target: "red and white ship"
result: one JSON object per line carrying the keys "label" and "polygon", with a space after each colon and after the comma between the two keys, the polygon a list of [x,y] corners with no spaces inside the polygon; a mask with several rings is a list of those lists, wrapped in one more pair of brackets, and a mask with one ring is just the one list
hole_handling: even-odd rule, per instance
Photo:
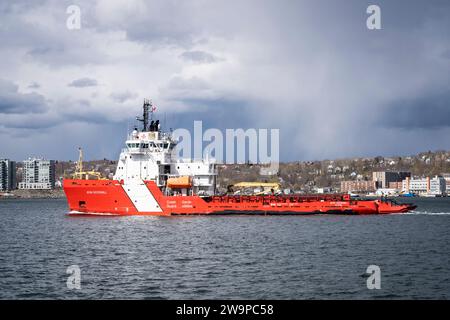
{"label": "red and white ship", "polygon": [[199,161],[179,159],[174,150],[177,143],[170,133],[161,131],[158,119],[154,122],[149,114],[153,115],[154,109],[150,101],[144,100],[144,118],[138,119],[144,123],[142,131],[134,130],[126,141],[126,146],[121,153],[113,180],[91,179],[64,179],[63,186],[71,214],[118,215],[158,215],[162,216],[179,215],[240,214],[356,214],[354,215],[402,213],[412,210],[417,206],[410,204],[397,204],[391,201],[375,200],[353,200],[348,194],[318,195],[263,195],[259,196],[231,195],[216,196],[216,181],[217,173],[215,161],[207,158]]}

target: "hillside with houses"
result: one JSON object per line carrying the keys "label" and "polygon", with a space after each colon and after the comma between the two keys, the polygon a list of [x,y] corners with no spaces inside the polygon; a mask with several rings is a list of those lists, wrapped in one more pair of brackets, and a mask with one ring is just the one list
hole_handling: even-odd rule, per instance
{"label": "hillside with houses", "polygon": [[[355,186],[363,186],[362,191],[373,191],[380,187],[373,184],[375,172],[399,172],[408,173],[411,179],[417,178],[428,179],[437,176],[444,177],[447,183],[447,190],[450,190],[450,151],[430,151],[408,156],[386,157],[379,156],[373,157],[326,160],[288,162],[280,163],[277,171],[273,171],[269,174],[260,174],[268,171],[268,165],[247,163],[241,164],[217,164],[218,173],[217,186],[219,192],[226,192],[229,186],[241,182],[268,182],[280,184],[281,188],[303,193],[348,191],[355,190]],[[105,178],[112,179],[117,165],[117,161],[102,159],[104,160],[83,161],[83,169],[87,171],[97,171]],[[64,161],[52,160],[54,163],[55,189],[61,188],[63,179],[72,177],[76,169],[76,161]],[[17,162],[17,183],[23,179],[24,169],[24,162]],[[402,188],[401,179],[396,185],[397,190]],[[390,185],[386,184],[385,189]]]}
{"label": "hillside with houses", "polygon": [[[268,166],[248,163],[242,164],[218,164],[218,187],[223,190],[228,186],[243,181],[276,182],[280,183],[282,187],[307,192],[313,192],[320,188],[329,187],[338,190],[342,181],[355,180],[368,181],[372,180],[372,173],[376,171],[408,171],[416,177],[440,175],[450,173],[450,151],[428,151],[415,155],[400,157],[384,157],[380,156],[374,157],[327,160],[290,162],[280,163],[278,173],[271,175],[261,175],[261,169]],[[105,159],[93,161],[84,161],[84,169],[99,171],[105,177],[112,178],[117,162]],[[56,178],[60,180],[65,176],[70,176],[75,170],[76,161],[56,161]]]}

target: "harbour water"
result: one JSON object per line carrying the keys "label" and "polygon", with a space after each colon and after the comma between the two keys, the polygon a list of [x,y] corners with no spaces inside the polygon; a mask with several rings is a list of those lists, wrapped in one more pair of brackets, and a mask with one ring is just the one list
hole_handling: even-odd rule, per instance
{"label": "harbour water", "polygon": [[[255,216],[127,217],[69,217],[65,200],[0,200],[0,299],[106,299],[110,298],[129,299],[411,299],[422,298],[427,299],[450,298],[450,198],[422,199],[407,199],[419,205],[416,211],[408,214],[379,216]],[[378,265],[381,271],[381,289],[368,290],[366,283],[367,277],[366,270],[369,265]],[[75,264],[81,269],[81,289],[68,289],[66,282],[68,277],[67,268]]]}

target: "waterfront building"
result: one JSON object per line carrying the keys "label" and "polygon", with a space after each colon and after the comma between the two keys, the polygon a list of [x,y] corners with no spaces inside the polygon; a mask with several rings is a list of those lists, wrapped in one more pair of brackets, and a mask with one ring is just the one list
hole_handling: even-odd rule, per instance
{"label": "waterfront building", "polygon": [[331,193],[333,191],[332,187],[320,187],[318,188],[317,189],[317,193],[322,194]]}
{"label": "waterfront building", "polygon": [[401,182],[408,177],[411,177],[411,172],[399,171],[376,171],[378,172],[373,172],[373,181],[376,182],[376,188],[390,188],[390,183],[393,182]]}
{"label": "waterfront building", "polygon": [[376,188],[375,181],[341,181],[341,192],[371,192],[375,191]]}
{"label": "waterfront building", "polygon": [[16,189],[16,165],[15,161],[12,161],[8,159],[0,159],[0,191],[9,191],[15,189]]}
{"label": "waterfront building", "polygon": [[450,190],[450,173],[445,173],[441,176],[445,179],[446,183],[446,191],[449,192]]}
{"label": "waterfront building", "polygon": [[42,159],[30,158],[30,159],[23,161],[23,165],[22,180],[19,184],[19,189],[51,189],[55,188],[55,160],[46,160]]}
{"label": "waterfront building", "polygon": [[389,189],[403,190],[402,189],[402,183],[404,182],[400,181],[395,181],[397,182],[389,182]]}
{"label": "waterfront building", "polygon": [[402,190],[408,193],[410,192],[412,193],[434,195],[443,195],[446,191],[446,182],[444,178],[440,176],[436,176],[432,178],[429,177],[412,179],[408,177],[402,182]]}

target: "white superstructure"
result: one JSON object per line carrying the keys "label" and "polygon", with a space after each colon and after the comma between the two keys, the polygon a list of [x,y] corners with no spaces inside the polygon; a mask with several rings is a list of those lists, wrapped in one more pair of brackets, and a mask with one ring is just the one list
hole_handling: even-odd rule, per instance
{"label": "white superstructure", "polygon": [[[128,183],[153,180],[165,194],[195,194],[201,196],[213,195],[215,193],[216,177],[217,173],[214,159],[205,159],[197,161],[178,158],[176,152],[177,141],[173,138],[171,133],[160,131],[159,120],[153,121],[149,116],[149,112],[153,113],[154,109],[150,101],[146,100],[144,103],[144,115],[143,119],[137,119],[144,122],[143,130],[139,131],[135,128],[126,141],[126,147],[121,151],[114,179]],[[182,177],[188,177],[191,185],[185,188],[169,188],[167,182]],[[151,125],[147,124],[151,119]]]}

